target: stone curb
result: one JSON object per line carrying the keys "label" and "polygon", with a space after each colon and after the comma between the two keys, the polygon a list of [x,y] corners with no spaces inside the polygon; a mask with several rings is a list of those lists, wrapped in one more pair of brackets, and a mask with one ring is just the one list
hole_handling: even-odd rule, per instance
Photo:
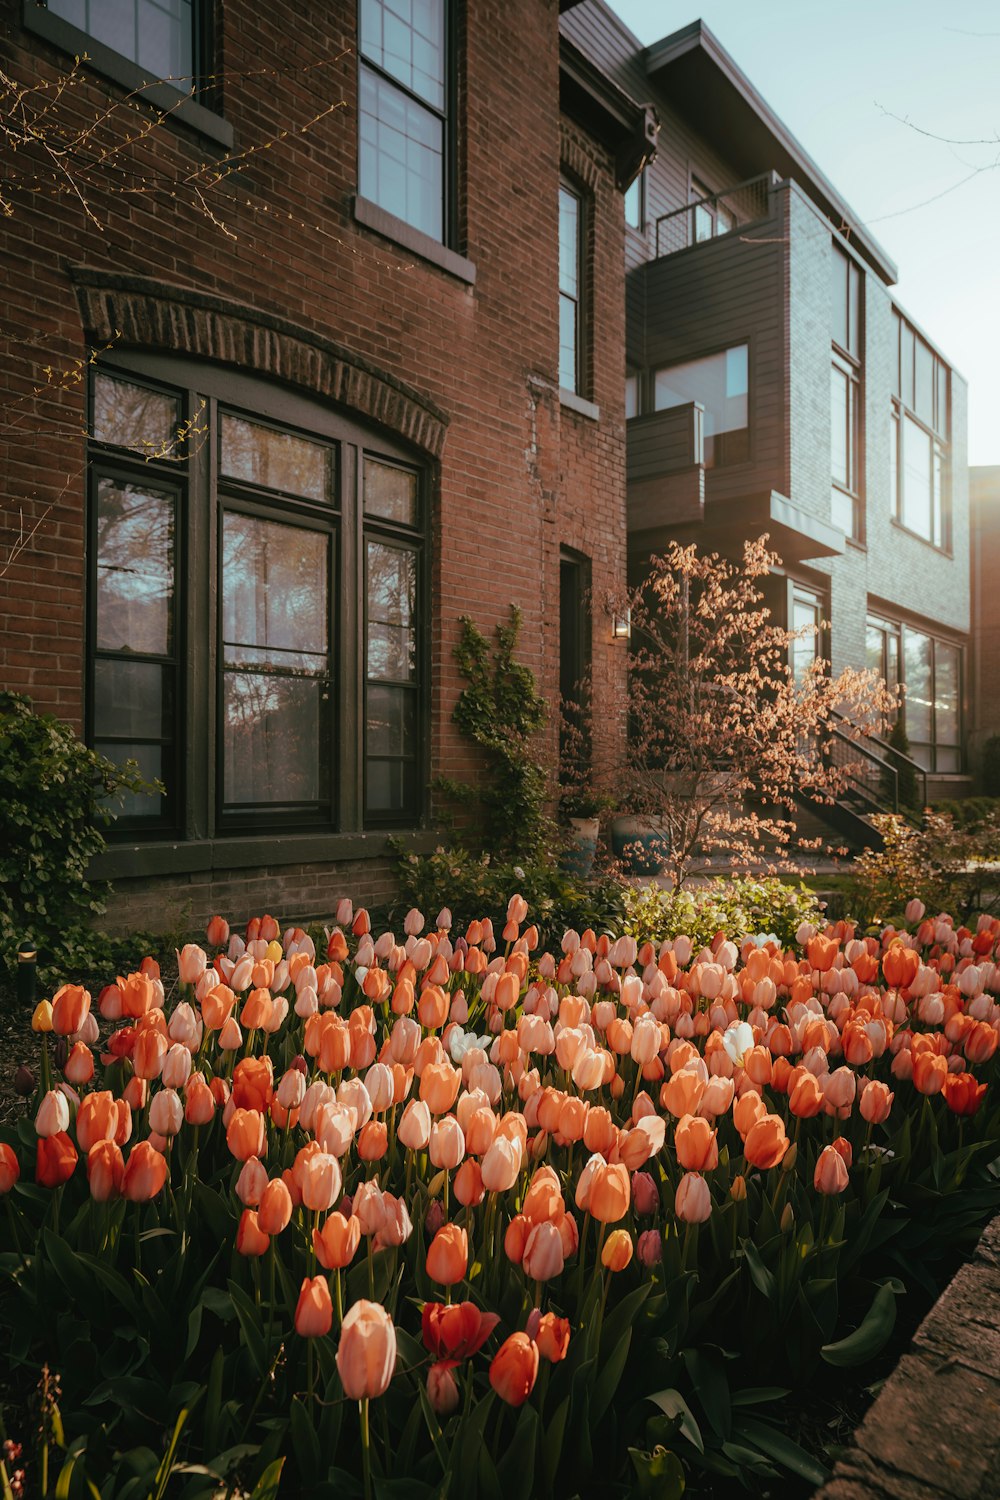
{"label": "stone curb", "polygon": [[972,1260],[961,1268],[919,1328],[910,1346],[854,1435],[853,1446],[836,1465],[830,1480],[814,1495],[814,1500],[997,1500],[1000,1495],[1000,1219],[999,1215],[986,1227]]}

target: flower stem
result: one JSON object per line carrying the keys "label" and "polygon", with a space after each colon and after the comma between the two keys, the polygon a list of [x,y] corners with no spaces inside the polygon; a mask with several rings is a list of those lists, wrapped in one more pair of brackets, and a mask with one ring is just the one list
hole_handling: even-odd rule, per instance
{"label": "flower stem", "polygon": [[370,1459],[369,1402],[369,1397],[364,1397],[359,1402],[362,1453],[364,1494],[365,1500],[371,1500],[372,1493]]}

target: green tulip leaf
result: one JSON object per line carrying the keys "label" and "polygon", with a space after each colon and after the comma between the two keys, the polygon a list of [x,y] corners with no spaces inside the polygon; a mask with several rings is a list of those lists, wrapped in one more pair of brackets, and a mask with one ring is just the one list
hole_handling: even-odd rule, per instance
{"label": "green tulip leaf", "polygon": [[841,1368],[862,1364],[873,1358],[886,1344],[894,1328],[896,1317],[896,1299],[901,1283],[892,1278],[879,1288],[863,1321],[852,1333],[840,1341],[822,1346],[820,1352],[826,1362]]}
{"label": "green tulip leaf", "polygon": [[650,1395],[646,1398],[658,1406],[668,1418],[677,1419],[680,1432],[687,1438],[700,1453],[704,1453],[705,1447],[700,1428],[689,1406],[678,1390],[670,1388]]}

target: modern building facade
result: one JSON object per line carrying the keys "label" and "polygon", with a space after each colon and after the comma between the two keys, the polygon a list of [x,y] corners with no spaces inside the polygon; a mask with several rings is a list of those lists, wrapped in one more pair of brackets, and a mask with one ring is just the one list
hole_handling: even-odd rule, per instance
{"label": "modern building facade", "polygon": [[327,914],[339,892],[377,901],[392,887],[386,835],[416,850],[434,844],[428,783],[475,769],[450,715],[461,684],[452,655],[464,613],[488,635],[514,604],[524,616],[520,654],[553,704],[563,679],[586,667],[613,699],[624,685],[624,648],[592,601],[621,583],[626,555],[622,194],[651,149],[651,117],[559,34],[557,6],[522,0],[490,8],[451,0],[332,0],[307,7],[203,0],[176,6],[2,0],[4,62],[43,138],[21,143],[0,238],[11,292],[3,373],[2,682],[68,722],[113,760],[132,757],[167,793],[128,801],[95,872],[116,882],[110,921],[160,927],[213,912]]}
{"label": "modern building facade", "polygon": [[[965,382],[931,338],[893,300],[897,268],[703,23],[697,21],[645,49],[602,0],[585,0],[562,17],[563,32],[630,94],[655,105],[661,124],[658,153],[626,198],[628,547],[633,573],[670,537],[729,554],[746,538],[766,533],[784,563],[769,600],[776,619],[792,628],[829,622],[814,647],[834,669],[871,666],[905,689],[905,723],[913,757],[927,770],[929,798],[962,794],[968,787],[969,514]],[[793,667],[813,654],[804,640]]]}
{"label": "modern building facade", "polygon": [[1000,466],[974,466],[970,470],[970,496],[972,579],[972,606],[970,755],[978,789],[997,794],[992,775],[988,787],[984,780],[983,752],[986,741],[1000,734],[1000,684],[997,679],[996,665],[1000,658],[1000,598],[993,587],[1000,563]]}

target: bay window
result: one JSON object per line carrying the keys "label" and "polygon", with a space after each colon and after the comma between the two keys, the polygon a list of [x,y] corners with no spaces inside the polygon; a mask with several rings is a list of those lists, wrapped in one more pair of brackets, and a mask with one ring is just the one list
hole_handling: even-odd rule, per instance
{"label": "bay window", "polygon": [[88,738],[112,760],[136,759],[147,778],[163,781],[165,797],[131,796],[116,823],[116,832],[192,838],[274,829],[348,831],[377,826],[411,827],[419,818],[425,779],[423,579],[426,476],[403,448],[315,402],[249,377],[153,356],[94,375],[91,405]]}

